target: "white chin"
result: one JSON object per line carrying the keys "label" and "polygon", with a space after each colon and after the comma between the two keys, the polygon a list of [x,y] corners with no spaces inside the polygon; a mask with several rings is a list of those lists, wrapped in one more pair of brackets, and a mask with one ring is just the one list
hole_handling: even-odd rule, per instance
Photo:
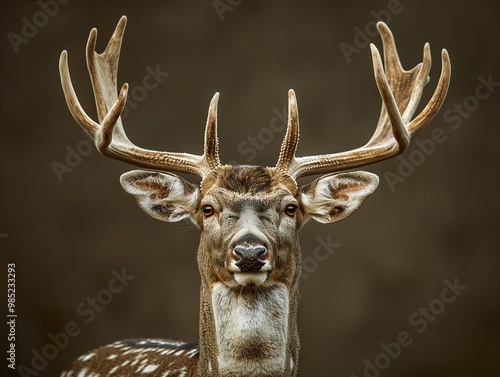
{"label": "white chin", "polygon": [[238,284],[242,285],[243,286],[257,286],[263,284],[267,278],[267,273],[268,272],[265,271],[261,272],[253,272],[249,273],[241,272],[236,272],[234,273],[234,277]]}

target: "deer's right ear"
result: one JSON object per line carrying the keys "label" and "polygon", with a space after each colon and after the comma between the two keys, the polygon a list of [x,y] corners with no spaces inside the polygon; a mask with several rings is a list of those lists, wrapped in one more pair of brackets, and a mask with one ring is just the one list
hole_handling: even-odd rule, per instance
{"label": "deer's right ear", "polygon": [[134,170],[123,174],[120,178],[120,182],[125,191],[134,196],[140,208],[144,210],[151,217],[167,222],[175,222],[188,217],[192,218],[198,206],[200,198],[199,188],[195,185],[174,174],[149,171]]}

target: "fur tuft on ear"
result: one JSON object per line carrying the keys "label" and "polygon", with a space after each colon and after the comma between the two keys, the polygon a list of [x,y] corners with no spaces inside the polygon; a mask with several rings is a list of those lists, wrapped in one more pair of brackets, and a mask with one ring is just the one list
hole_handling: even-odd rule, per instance
{"label": "fur tuft on ear", "polygon": [[354,172],[325,175],[310,183],[301,188],[301,200],[305,216],[312,218],[319,222],[324,223],[336,222],[345,218],[352,214],[377,187],[380,179],[374,174],[361,171]]}
{"label": "fur tuft on ear", "polygon": [[197,186],[173,174],[138,170],[134,170],[123,174],[120,178],[120,182],[125,191],[134,196],[140,208],[153,218],[168,222],[175,222],[194,214],[198,206],[199,198],[199,190]]}

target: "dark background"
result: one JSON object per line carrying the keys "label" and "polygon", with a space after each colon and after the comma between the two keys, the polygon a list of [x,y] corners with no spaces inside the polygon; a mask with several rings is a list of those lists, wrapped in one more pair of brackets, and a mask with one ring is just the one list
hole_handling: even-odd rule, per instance
{"label": "dark background", "polygon": [[[0,238],[1,280],[6,285],[7,263],[16,263],[16,362],[32,369],[33,355],[44,350],[51,358],[45,365],[37,364],[39,376],[55,376],[77,356],[94,347],[128,337],[157,337],[190,340],[197,339],[199,277],[195,257],[200,232],[188,223],[165,224],[145,216],[119,185],[119,176],[131,167],[87,150],[88,142],[68,112],[60,86],[58,64],[60,51],[67,48],[72,79],[83,107],[95,118],[95,109],[83,51],[91,27],[99,28],[98,52],[103,50],[121,14],[129,16],[119,69],[119,83],[128,82],[132,88],[142,85],[148,66],[170,74],[131,110],[124,125],[133,142],[146,148],[201,153],[203,130],[210,97],[219,90],[219,127],[222,161],[275,165],[283,133],[263,131],[287,103],[287,89],[296,89],[302,129],[298,155],[325,153],[355,148],[369,139],[377,122],[380,105],[368,46],[346,59],[339,46],[343,42],[355,46],[356,27],[363,30],[380,10],[387,16],[388,2],[241,1],[220,0],[216,5],[227,4],[227,11],[218,14],[212,1],[96,2],[72,0],[44,18],[41,4],[34,1],[2,1],[1,8],[2,45],[0,162],[1,166]],[[433,128],[442,128],[447,139],[425,155],[414,142],[403,157],[415,161],[414,171],[390,186],[386,174],[398,174],[403,160],[395,159],[365,168],[380,175],[380,186],[355,215],[337,224],[323,225],[311,222],[301,231],[302,248],[309,278],[302,281],[299,320],[301,342],[299,376],[363,376],[367,363],[383,365],[380,376],[433,377],[494,375],[500,371],[499,233],[498,229],[499,85],[476,92],[481,77],[500,82],[500,4],[493,1],[400,1],[389,21],[405,68],[409,69],[421,61],[423,43],[430,42],[434,64],[422,103],[429,99],[440,73],[440,48],[447,47],[452,60],[452,83],[444,106],[430,126],[415,137],[422,143],[431,140]],[[109,298],[106,291],[114,270],[123,271],[134,277],[122,291]],[[8,37],[11,32],[23,38],[23,24],[34,20],[43,25],[15,49]],[[446,281],[466,286],[451,304],[440,300]],[[79,148],[84,155],[71,161],[73,170],[57,177],[53,166],[66,163],[68,151]],[[380,343],[389,344],[406,332],[413,342],[391,356]],[[428,305],[439,315],[412,326],[411,314]],[[250,162],[244,142],[260,133],[262,148]],[[321,243],[316,238],[340,244],[328,258],[314,258]],[[60,332],[75,323],[80,333],[66,341]],[[97,295],[107,303],[92,311],[86,300]],[[60,347],[55,349],[50,334],[59,334]],[[4,356],[8,341],[6,334],[1,336]],[[465,109],[460,116],[454,113],[459,105]],[[369,39],[381,48],[379,37]]]}

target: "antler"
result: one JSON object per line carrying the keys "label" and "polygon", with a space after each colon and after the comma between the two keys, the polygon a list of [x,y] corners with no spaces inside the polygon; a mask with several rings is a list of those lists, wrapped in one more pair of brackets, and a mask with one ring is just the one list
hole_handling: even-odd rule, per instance
{"label": "antler", "polygon": [[316,174],[321,174],[347,170],[380,161],[403,153],[408,146],[412,136],[430,122],[438,112],[444,101],[450,81],[451,69],[450,60],[446,50],[442,49],[442,69],[439,81],[436,89],[428,104],[415,118],[411,120],[420,100],[424,85],[429,81],[428,75],[431,65],[430,47],[427,42],[424,47],[423,62],[419,64],[409,71],[405,71],[401,65],[392,33],[385,23],[381,22],[376,24],[383,41],[384,51],[385,73],[378,49],[371,43],[371,49],[375,78],[383,103],[378,124],[372,138],[362,147],[349,151],[331,154],[313,156],[295,157],[299,134],[298,112],[294,90],[289,90],[289,117],[287,130],[276,167],[286,171],[295,178]]}
{"label": "antler", "polygon": [[75,120],[94,140],[97,148],[103,155],[142,167],[165,171],[165,170],[189,173],[204,177],[211,171],[220,165],[218,150],[217,123],[217,108],[219,93],[215,94],[210,103],[207,122],[205,131],[204,152],[202,156],[185,153],[177,153],[154,151],[140,148],[133,144],[125,134],[120,116],[126,104],[128,84],[124,83],[117,96],[117,74],[119,54],[127,19],[124,15],[120,20],[103,54],[97,54],[95,50],[97,32],[95,28],[91,30],[86,48],[87,56],[87,64],[95,98],[99,123],[91,119],[82,108],[75,93],[70,77],[66,50],[61,53],[59,66],[62,86],[68,107]]}

